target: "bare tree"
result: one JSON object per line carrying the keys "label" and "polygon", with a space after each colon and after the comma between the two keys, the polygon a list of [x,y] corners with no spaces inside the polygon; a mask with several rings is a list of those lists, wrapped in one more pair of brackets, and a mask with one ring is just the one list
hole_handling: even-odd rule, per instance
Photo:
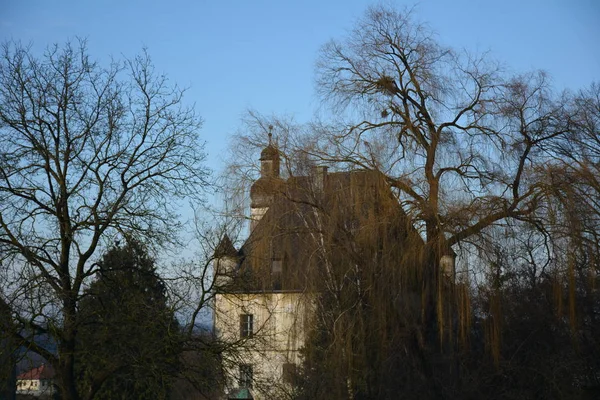
{"label": "bare tree", "polygon": [[599,163],[600,155],[600,87],[599,83],[594,83],[587,89],[580,92],[573,100],[574,108],[577,112],[576,117],[577,129],[571,134],[554,144],[553,148],[557,160],[551,167],[547,169],[548,183],[555,201],[561,206],[560,210],[550,210],[562,212],[563,218],[558,218],[555,228],[562,227],[562,236],[577,235],[582,245],[591,249],[596,253],[600,252],[598,246],[600,238],[598,234],[600,223],[600,167]]}
{"label": "bare tree", "polygon": [[327,137],[329,152],[322,155],[327,158],[337,157],[338,161],[381,170],[387,175],[390,185],[399,191],[406,207],[418,221],[422,221],[428,242],[437,241],[443,233],[449,246],[453,245],[497,222],[507,218],[525,218],[533,212],[540,193],[535,180],[536,168],[544,158],[543,147],[546,142],[570,131],[573,124],[563,97],[553,95],[545,75],[541,72],[506,78],[500,74],[499,68],[482,57],[469,56],[440,46],[425,26],[416,24],[409,13],[382,8],[372,8],[345,41],[328,43],[323,49],[319,63],[318,77],[321,93],[337,107],[351,108],[351,119]]}
{"label": "bare tree", "polygon": [[[568,247],[557,232],[581,221],[584,242],[597,245],[597,213],[585,221],[586,210],[597,203],[597,180],[598,96],[597,85],[578,95],[554,92],[546,74],[539,71],[517,75],[508,74],[486,54],[474,55],[441,46],[427,26],[416,23],[411,11],[372,7],[345,38],[323,46],[317,66],[317,90],[335,117],[303,126],[253,114],[246,143],[258,150],[265,145],[267,126],[274,125],[282,140],[280,149],[293,177],[297,154],[308,164],[325,164],[336,170],[366,169],[380,171],[423,240],[422,260],[415,256],[411,265],[401,265],[395,256],[375,283],[386,283],[385,274],[403,269],[395,287],[384,300],[374,297],[368,313],[361,314],[355,304],[366,299],[359,290],[344,293],[352,308],[322,311],[343,327],[339,332],[333,323],[321,323],[313,333],[325,348],[309,348],[317,364],[328,361],[323,357],[339,343],[341,350],[328,359],[338,364],[314,370],[319,378],[330,372],[340,385],[341,396],[361,393],[358,379],[368,379],[360,362],[395,353],[376,349],[360,342],[361,335],[409,354],[397,363],[408,368],[406,381],[431,391],[431,397],[440,397],[443,385],[458,383],[459,359],[446,356],[458,349],[451,341],[479,338],[481,326],[467,326],[472,319],[468,280],[456,284],[441,273],[441,257],[459,251],[463,263],[471,263],[470,277],[490,277],[483,283],[489,296],[484,315],[500,314],[504,298],[517,305],[520,294],[533,293],[553,281],[549,277],[564,264],[556,253]],[[417,304],[418,312],[409,306],[405,314],[404,328],[398,324],[390,331],[404,339],[393,342],[371,330],[379,321],[389,322],[390,313],[377,312],[395,295],[400,304]],[[501,317],[485,319],[488,334],[486,348],[494,357],[501,357]],[[363,289],[377,287],[361,274],[374,271],[368,261],[355,262]],[[509,296],[493,290],[494,276],[515,288]],[[432,376],[440,356],[453,372],[443,371],[448,380]],[[576,198],[580,201],[561,204],[559,224],[555,216],[556,198]],[[364,251],[352,236],[344,236],[345,247]],[[322,294],[334,303],[337,292],[325,289]],[[359,349],[368,355],[362,360],[352,359]],[[325,285],[324,274],[308,278]],[[525,307],[516,312],[515,327],[524,313]],[[326,334],[338,341],[348,339],[345,343],[327,342]],[[543,321],[559,327],[560,321]],[[243,157],[236,157],[238,171]],[[249,164],[244,174],[256,168]]]}
{"label": "bare tree", "polygon": [[318,86],[321,96],[341,114],[340,120],[323,127],[322,151],[312,154],[319,159],[382,171],[425,239],[429,259],[424,262],[423,285],[428,296],[423,305],[426,326],[431,333],[433,323],[437,318],[438,332],[443,332],[442,314],[436,311],[440,276],[439,260],[451,247],[468,240],[488,228],[511,219],[530,220],[545,193],[545,186],[540,184],[541,165],[548,160],[546,145],[575,129],[568,94],[554,95],[544,72],[506,77],[497,65],[484,56],[474,56],[441,46],[427,27],[415,22],[410,10],[399,11],[383,7],[371,8],[344,41],[331,41],[322,50],[318,64]]}
{"label": "bare tree", "polygon": [[[163,243],[175,241],[179,229],[175,209],[177,199],[198,199],[207,183],[207,170],[204,164],[203,145],[198,136],[201,120],[183,101],[184,91],[170,84],[165,76],[156,72],[147,53],[125,61],[112,61],[106,69],[89,58],[84,40],[77,43],[49,47],[42,57],[36,57],[30,48],[17,43],[5,43],[2,47],[0,66],[0,236],[3,294],[20,329],[19,339],[27,346],[44,357],[56,367],[62,399],[92,397],[94,393],[78,393],[74,373],[75,347],[78,331],[78,305],[85,286],[97,270],[94,260],[103,244],[110,242],[121,232],[131,233],[150,242]],[[33,339],[42,332],[58,343],[56,353],[42,346]]]}

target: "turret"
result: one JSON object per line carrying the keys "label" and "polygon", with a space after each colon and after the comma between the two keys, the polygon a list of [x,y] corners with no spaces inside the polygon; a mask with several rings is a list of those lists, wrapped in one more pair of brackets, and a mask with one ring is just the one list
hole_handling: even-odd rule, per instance
{"label": "turret", "polygon": [[227,234],[225,234],[216,248],[214,254],[214,259],[215,287],[219,290],[221,289],[230,282],[235,272],[236,267],[238,263],[238,253]]}
{"label": "turret", "polygon": [[277,195],[281,193],[284,183],[280,176],[280,159],[279,152],[276,147],[272,144],[272,133],[269,131],[269,142],[267,147],[262,150],[260,159],[261,165],[261,176],[251,187],[250,191],[251,207],[251,225],[250,229],[251,233],[260,220],[274,201]]}
{"label": "turret", "polygon": [[272,145],[271,140],[271,134],[269,134],[269,144],[261,153],[260,161],[261,163],[261,178],[279,178],[280,159],[278,150]]}

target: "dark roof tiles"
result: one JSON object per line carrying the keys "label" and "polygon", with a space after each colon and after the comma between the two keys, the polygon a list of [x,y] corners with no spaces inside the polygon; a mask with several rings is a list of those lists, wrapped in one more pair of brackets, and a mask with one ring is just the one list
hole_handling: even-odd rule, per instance
{"label": "dark roof tiles", "polygon": [[221,240],[215,249],[214,254],[214,258],[229,257],[236,257],[238,253],[230,239],[228,235],[225,233]]}
{"label": "dark roof tiles", "polygon": [[[271,286],[273,260],[281,260],[283,264],[283,290],[301,290],[305,287],[307,270],[318,267],[324,261],[319,258],[328,257],[342,263],[349,262],[353,250],[343,247],[352,242],[361,248],[360,252],[365,255],[381,248],[398,248],[398,244],[410,237],[418,243],[418,236],[381,174],[376,171],[348,171],[289,178],[278,190],[268,210],[256,226],[240,250],[240,277],[256,279],[249,285],[249,290],[264,290]],[[399,250],[385,250],[397,256]]]}

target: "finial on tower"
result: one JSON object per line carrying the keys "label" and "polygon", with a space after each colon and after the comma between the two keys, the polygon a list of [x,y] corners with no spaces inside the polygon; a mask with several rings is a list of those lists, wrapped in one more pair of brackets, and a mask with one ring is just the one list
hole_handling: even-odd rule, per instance
{"label": "finial on tower", "polygon": [[261,176],[266,177],[279,177],[279,162],[280,160],[279,153],[276,147],[273,143],[272,134],[273,126],[269,125],[268,137],[269,141],[268,145],[262,150],[260,159],[261,163]]}
{"label": "finial on tower", "polygon": [[268,129],[269,129],[268,135],[269,141],[269,146],[271,146],[272,142],[272,135],[273,125],[269,125]]}
{"label": "finial on tower", "polygon": [[251,210],[251,232],[258,222],[278,196],[283,192],[285,183],[280,177],[280,160],[279,151],[273,141],[272,135],[273,125],[268,125],[268,144],[261,152],[260,156],[261,174],[259,179],[253,183],[250,190]]}

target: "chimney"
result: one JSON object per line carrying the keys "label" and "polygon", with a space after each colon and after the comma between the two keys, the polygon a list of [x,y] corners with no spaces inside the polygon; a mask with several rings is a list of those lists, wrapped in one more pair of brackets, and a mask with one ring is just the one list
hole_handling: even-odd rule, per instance
{"label": "chimney", "polygon": [[328,168],[327,166],[317,166],[316,168],[315,166],[314,177],[314,183],[313,183],[315,191],[321,192],[324,190],[326,183],[327,174]]}

